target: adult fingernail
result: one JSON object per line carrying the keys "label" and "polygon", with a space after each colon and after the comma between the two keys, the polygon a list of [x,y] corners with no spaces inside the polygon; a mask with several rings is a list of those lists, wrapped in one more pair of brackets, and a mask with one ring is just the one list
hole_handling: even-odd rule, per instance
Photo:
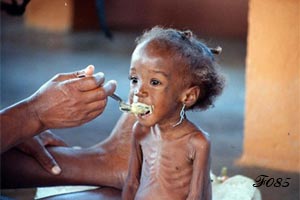
{"label": "adult fingernail", "polygon": [[52,173],[56,175],[60,174],[61,170],[62,169],[58,166],[54,166],[53,168],[52,166],[52,170],[51,168]]}
{"label": "adult fingernail", "polygon": [[85,69],[84,71],[87,72],[90,70],[94,70],[94,65],[88,65]]}
{"label": "adult fingernail", "polygon": [[115,80],[110,80],[110,82],[109,80],[110,84],[116,85],[117,87],[117,81]]}
{"label": "adult fingernail", "polygon": [[97,85],[101,85],[104,81],[104,73],[100,72],[99,72],[93,76],[95,77],[97,83],[99,84]]}
{"label": "adult fingernail", "polygon": [[107,82],[104,86],[105,90],[107,93],[107,95],[109,95],[113,94],[116,89],[117,83],[117,81],[113,80],[111,80]]}
{"label": "adult fingernail", "polygon": [[83,71],[86,76],[91,76],[94,72],[94,66],[92,65],[88,65]]}

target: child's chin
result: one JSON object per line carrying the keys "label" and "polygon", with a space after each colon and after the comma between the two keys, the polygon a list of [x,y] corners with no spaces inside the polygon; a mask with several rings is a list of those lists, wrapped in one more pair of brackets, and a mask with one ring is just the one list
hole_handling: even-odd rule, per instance
{"label": "child's chin", "polygon": [[151,114],[149,115],[136,115],[137,119],[141,125],[148,127],[152,126],[156,123],[154,123],[152,119],[151,121]]}

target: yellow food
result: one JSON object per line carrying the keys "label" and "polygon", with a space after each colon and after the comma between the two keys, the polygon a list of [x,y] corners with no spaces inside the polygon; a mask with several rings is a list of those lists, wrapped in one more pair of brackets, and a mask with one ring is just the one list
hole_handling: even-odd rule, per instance
{"label": "yellow food", "polygon": [[152,106],[142,103],[136,102],[137,103],[133,103],[131,106],[131,110],[130,112],[134,114],[146,114],[148,112],[151,114],[153,110]]}

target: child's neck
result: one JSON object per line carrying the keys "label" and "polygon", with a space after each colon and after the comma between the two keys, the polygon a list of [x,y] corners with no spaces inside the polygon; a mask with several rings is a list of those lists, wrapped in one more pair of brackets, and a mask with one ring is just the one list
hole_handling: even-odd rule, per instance
{"label": "child's neck", "polygon": [[156,136],[162,139],[175,139],[181,137],[191,131],[188,130],[191,128],[189,120],[185,118],[181,123],[174,127],[174,123],[164,124],[155,124],[155,125],[150,127],[150,132]]}

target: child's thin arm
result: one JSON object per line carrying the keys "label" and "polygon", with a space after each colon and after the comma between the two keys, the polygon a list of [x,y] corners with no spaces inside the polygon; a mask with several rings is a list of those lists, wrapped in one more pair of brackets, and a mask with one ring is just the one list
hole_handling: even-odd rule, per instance
{"label": "child's thin arm", "polygon": [[130,157],[129,170],[127,178],[123,188],[122,196],[122,200],[133,200],[139,186],[140,176],[141,172],[142,158],[142,154],[140,146],[136,137],[135,130],[133,133],[134,136],[132,141],[132,145]]}
{"label": "child's thin arm", "polygon": [[206,200],[211,199],[211,198],[210,189],[211,191],[210,184],[206,181],[210,181],[209,174],[209,160],[210,146],[209,141],[208,141],[202,137],[197,135],[191,139],[191,142],[194,150],[193,171],[190,187],[189,196],[188,194],[187,200]]}

